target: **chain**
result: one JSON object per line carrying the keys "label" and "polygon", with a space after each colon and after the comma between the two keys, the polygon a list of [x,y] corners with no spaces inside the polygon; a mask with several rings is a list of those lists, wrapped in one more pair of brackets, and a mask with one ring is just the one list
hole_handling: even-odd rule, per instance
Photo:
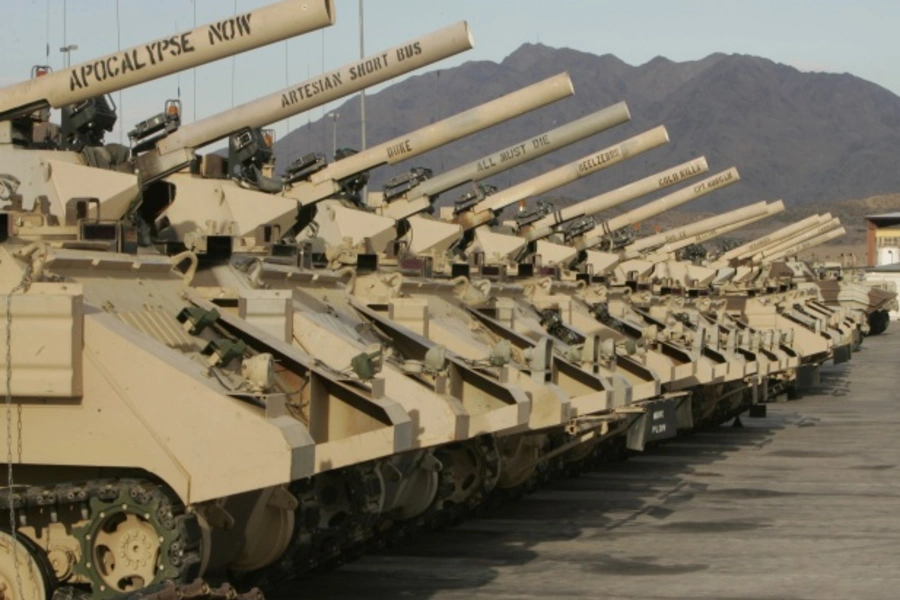
{"label": "chain", "polygon": [[[16,529],[14,501],[13,457],[12,434],[12,396],[11,392],[12,374],[12,303],[14,295],[18,292],[27,290],[31,283],[32,266],[30,262],[26,267],[20,283],[7,294],[6,301],[6,392],[7,452],[8,465],[7,470],[7,481],[9,501],[9,516],[10,532],[13,542],[14,567],[19,596],[23,600],[25,599],[24,590],[19,565],[19,548]],[[18,403],[18,442],[17,447],[19,459],[21,462],[22,446],[22,405]]]}

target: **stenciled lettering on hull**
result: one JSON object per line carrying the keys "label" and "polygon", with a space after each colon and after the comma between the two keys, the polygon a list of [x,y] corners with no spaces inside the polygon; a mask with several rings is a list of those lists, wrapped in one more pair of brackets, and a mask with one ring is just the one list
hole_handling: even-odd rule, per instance
{"label": "stenciled lettering on hull", "polygon": [[[149,43],[142,47],[121,52],[97,61],[84,64],[72,69],[69,83],[70,91],[88,88],[93,84],[117,78],[130,72],[137,72],[147,67],[163,63],[170,57],[178,57],[196,52],[196,47],[192,37],[195,32],[189,32]],[[209,45],[214,46],[252,35],[251,23],[252,12],[208,25],[207,30]]]}
{"label": "stenciled lettering on hull", "polygon": [[669,174],[659,179],[659,186],[661,187],[673,184],[692,177],[704,171],[703,170],[700,165],[693,164],[689,167],[681,170],[676,173]]}
{"label": "stenciled lettering on hull", "polygon": [[614,149],[597,154],[579,163],[578,169],[579,174],[589,173],[599,168],[613,160],[621,157],[621,151],[618,147]]}

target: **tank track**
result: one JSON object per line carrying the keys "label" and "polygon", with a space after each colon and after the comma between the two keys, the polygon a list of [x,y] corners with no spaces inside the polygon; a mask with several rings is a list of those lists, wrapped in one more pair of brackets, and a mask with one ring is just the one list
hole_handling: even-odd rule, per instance
{"label": "tank track", "polygon": [[[0,491],[0,512],[14,511],[19,535],[27,535],[22,529],[29,526],[39,533],[51,523],[61,523],[71,530],[71,536],[78,541],[80,555],[65,566],[62,585],[74,578],[78,583],[79,593],[87,593],[95,600],[117,599],[128,591],[112,589],[104,578],[93,546],[110,528],[127,521],[143,523],[128,539],[146,543],[159,544],[155,565],[151,565],[154,575],[142,588],[154,586],[167,582],[182,584],[193,581],[200,574],[202,533],[196,516],[188,512],[176,497],[162,486],[146,480],[133,479],[109,480],[104,479],[75,483],[15,487],[10,495],[8,488]],[[54,556],[56,571],[60,571],[59,556]],[[89,587],[89,592],[81,592],[81,586]],[[149,527],[153,528],[153,537],[149,533]]]}
{"label": "tank track", "polygon": [[[169,581],[146,588],[131,594],[125,594],[118,596],[115,600],[264,600],[264,596],[259,589],[253,588],[247,592],[241,593],[229,584],[225,583],[218,587],[212,587],[201,579],[197,579],[191,583],[176,583]],[[58,588],[53,594],[51,600],[92,600],[90,593],[71,586]]]}

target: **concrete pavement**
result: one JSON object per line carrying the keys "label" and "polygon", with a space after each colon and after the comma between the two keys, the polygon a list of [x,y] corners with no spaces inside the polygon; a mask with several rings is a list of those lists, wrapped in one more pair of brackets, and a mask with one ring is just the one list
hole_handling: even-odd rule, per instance
{"label": "concrete pavement", "polygon": [[425,534],[388,553],[365,558],[333,572],[289,585],[267,597],[274,600],[377,598],[434,599],[579,598],[664,599],[895,600],[900,597],[900,340],[900,328],[868,340],[849,364],[824,369],[821,389],[795,402],[770,405],[767,419],[743,419],[744,428],[724,427],[682,438],[653,451],[577,478],[552,483],[548,488],[449,530]]}

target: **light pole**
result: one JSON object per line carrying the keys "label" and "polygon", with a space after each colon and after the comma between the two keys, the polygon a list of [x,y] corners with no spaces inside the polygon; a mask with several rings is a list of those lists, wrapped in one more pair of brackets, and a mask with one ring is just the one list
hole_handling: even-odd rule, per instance
{"label": "light pole", "polygon": [[64,64],[66,68],[70,67],[71,63],[71,52],[78,50],[78,45],[74,44],[69,44],[60,48],[60,52],[64,54]]}
{"label": "light pole", "polygon": [[332,157],[336,159],[337,133],[337,122],[340,114],[336,112],[328,113],[327,117],[332,118],[333,124],[333,132]]}

